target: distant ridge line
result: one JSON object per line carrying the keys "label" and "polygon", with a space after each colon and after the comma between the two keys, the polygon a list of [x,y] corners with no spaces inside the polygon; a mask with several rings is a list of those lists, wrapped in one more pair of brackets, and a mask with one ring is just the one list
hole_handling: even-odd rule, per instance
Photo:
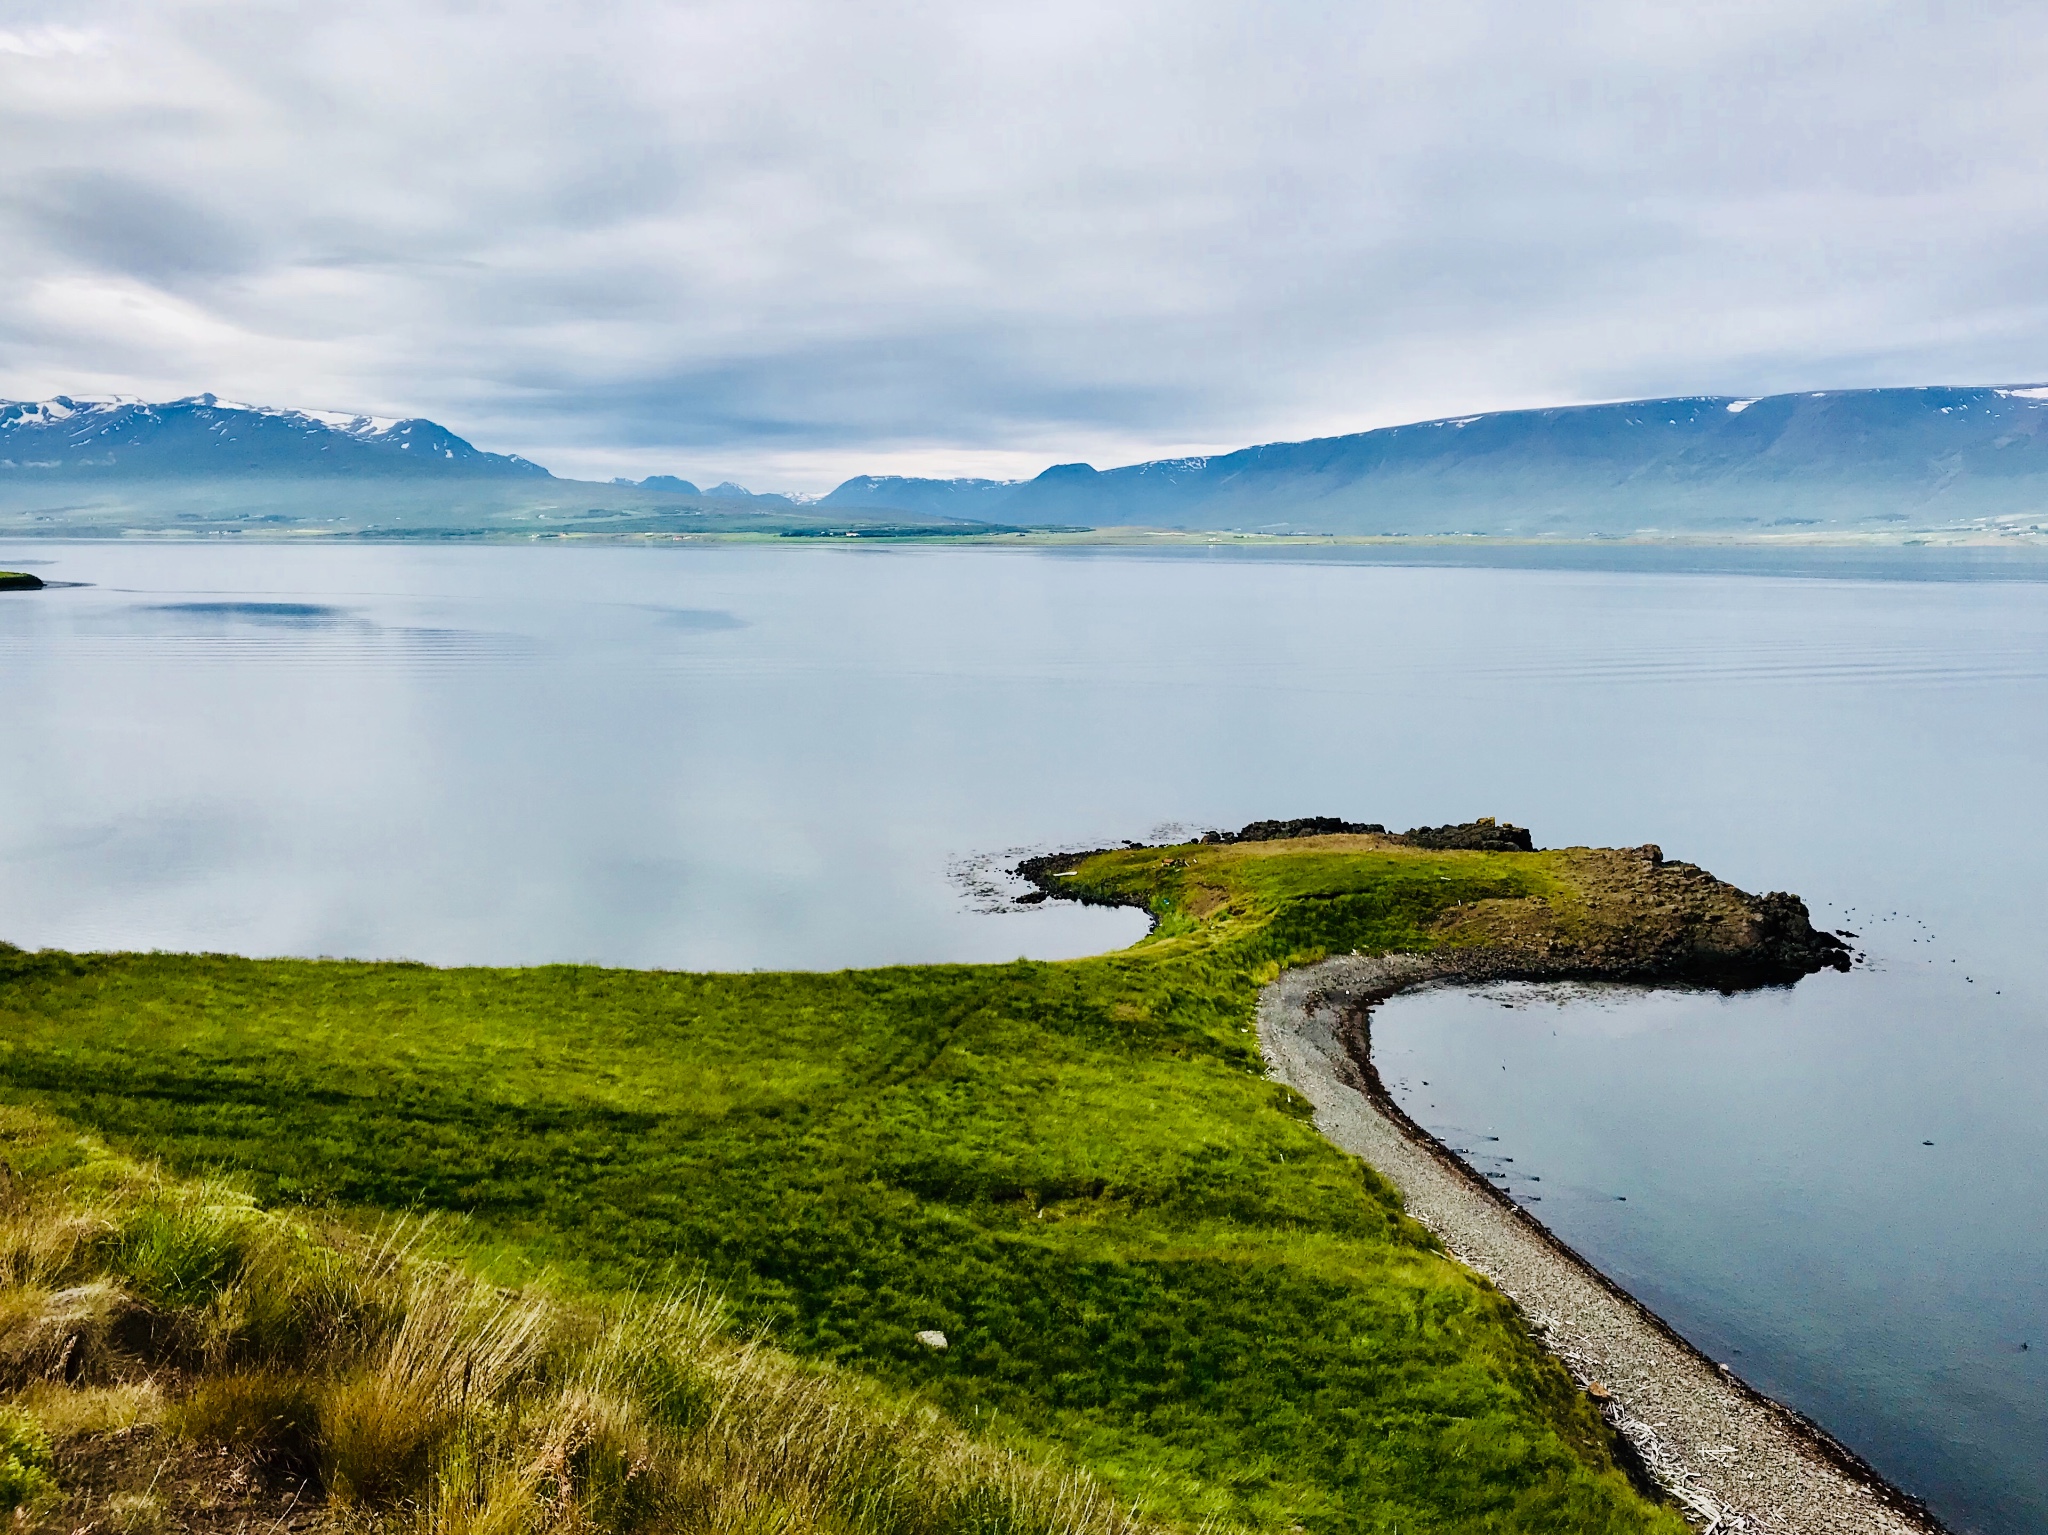
{"label": "distant ridge line", "polygon": [[821,498],[821,506],[913,509],[986,520],[1353,534],[1741,531],[1810,524],[1867,525],[2048,516],[2048,384],[1804,391],[1765,396],[1689,395],[1447,416],[1336,436],[1256,445],[1228,453],[1154,460],[1103,471],[1078,463],[1056,465],[1025,481],[859,476]]}
{"label": "distant ridge line", "polygon": [[[857,475],[822,497],[753,493],[729,481],[706,489],[672,474],[611,483],[669,509],[688,503],[719,517],[811,513],[863,522],[955,522],[1005,527],[1133,527],[1285,534],[1551,536],[1945,529],[2048,538],[2048,384],[1803,391],[1755,397],[1701,394],[1444,416],[1354,433],[1152,460],[1099,471],[1087,462],[1057,462],[1030,480]],[[63,487],[99,487],[134,504],[181,493],[205,501],[201,486],[306,488],[340,482],[485,483],[584,500],[580,508],[535,510],[536,519],[618,515],[589,505],[611,488],[560,480],[522,456],[484,451],[433,420],[242,404],[207,393],[155,404],[126,396],[57,395],[40,401],[0,401],[0,496],[40,524],[66,516]],[[302,520],[284,501],[255,515],[272,524]],[[453,509],[429,519],[450,528]]]}

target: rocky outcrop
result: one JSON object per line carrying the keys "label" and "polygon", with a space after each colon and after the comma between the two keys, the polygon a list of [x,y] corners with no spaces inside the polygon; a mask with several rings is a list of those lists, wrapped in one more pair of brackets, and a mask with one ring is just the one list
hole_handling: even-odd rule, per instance
{"label": "rocky outcrop", "polygon": [[1212,831],[1205,833],[1200,840],[1204,845],[1212,845],[1283,840],[1314,836],[1349,834],[1385,834],[1386,827],[1378,823],[1354,823],[1331,817],[1310,817],[1287,820],[1265,820],[1253,822],[1236,832]]}
{"label": "rocky outcrop", "polygon": [[1534,847],[1531,833],[1525,828],[1498,822],[1492,817],[1483,817],[1472,822],[1411,829],[1397,839],[1406,844],[1431,850],[1460,850],[1502,852],[1529,852]]}
{"label": "rocky outcrop", "polygon": [[[1789,983],[1822,969],[1848,970],[1853,954],[1839,936],[1815,929],[1803,900],[1786,892],[1752,895],[1687,862],[1666,860],[1659,846],[1649,844],[1627,849],[1566,848],[1544,852],[1530,894],[1465,903],[1443,912],[1431,926],[1433,945],[1472,977],[1589,979],[1711,986],[1728,990]],[[1353,847],[1405,846],[1437,851],[1531,852],[1534,841],[1526,829],[1485,819],[1397,835],[1331,818],[1255,822],[1238,833],[1211,833],[1205,845],[1269,842],[1340,835],[1372,839]],[[1070,876],[1095,852],[1046,854],[1023,860],[1014,871],[1034,887],[1029,903],[1048,897],[1109,906],[1145,906],[1141,895],[1091,891]]]}
{"label": "rocky outcrop", "polygon": [[1852,953],[1839,937],[1815,928],[1803,900],[1789,893],[1749,894],[1690,863],[1665,861],[1654,846],[1629,849],[1565,849],[1549,856],[1562,863],[1555,893],[1473,903],[1447,912],[1434,928],[1445,949],[1463,954],[1466,967],[1502,977],[1599,979],[1703,985],[1732,990],[1791,982],[1822,969],[1848,970]]}
{"label": "rocky outcrop", "polygon": [[45,584],[41,579],[31,574],[8,571],[0,571],[0,591],[19,590],[41,590]]}
{"label": "rocky outcrop", "polygon": [[1133,906],[1140,904],[1123,895],[1106,895],[1084,888],[1076,888],[1069,878],[1083,861],[1112,849],[1096,849],[1081,852],[1038,855],[1024,859],[1014,867],[1014,873],[1034,887],[1033,892],[1019,898],[1019,904],[1038,904],[1045,898],[1070,900],[1080,904],[1113,907]]}
{"label": "rocky outcrop", "polygon": [[[1433,850],[1460,850],[1527,853],[1535,848],[1529,830],[1485,816],[1472,822],[1413,828],[1405,833],[1390,833],[1384,824],[1352,822],[1336,817],[1305,817],[1282,820],[1261,820],[1250,823],[1236,831],[1212,830],[1203,833],[1198,842],[1208,846],[1266,842],[1335,835],[1370,835],[1386,837],[1390,842]],[[1125,847],[1138,847],[1144,844],[1126,842]],[[1090,856],[1085,854],[1067,855],[1074,859]]]}

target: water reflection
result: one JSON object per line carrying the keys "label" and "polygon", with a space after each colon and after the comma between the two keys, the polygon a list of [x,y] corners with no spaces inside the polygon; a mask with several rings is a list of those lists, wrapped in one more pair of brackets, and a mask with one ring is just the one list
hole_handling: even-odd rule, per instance
{"label": "water reflection", "polygon": [[1805,1406],[1969,1529],[2047,1529],[2048,1203],[2048,968],[2038,930],[2044,883],[2031,806],[2048,774],[2048,590],[2017,557],[1923,567],[1861,552],[1831,581],[1823,555],[1801,555],[1802,579],[1639,570],[1434,568],[1303,557],[1181,559],[907,550],[303,547],[43,545],[0,551],[0,563],[95,585],[1,600],[0,933],[14,943],[733,968],[1055,956],[1113,948],[1144,929],[1135,913],[983,901],[970,892],[990,853],[1318,813],[1413,826],[1493,814],[1533,827],[1544,845],[1655,843],[1749,889],[1802,892],[1822,922],[1860,932],[1874,965],[1777,994],[1518,1006],[1417,997],[1388,1009],[1386,1031],[1418,1019],[1400,1075],[1432,1084],[1416,1115],[1445,1129],[1704,1346]]}
{"label": "water reflection", "polygon": [[150,605],[139,609],[143,613],[168,615],[185,618],[239,620],[252,623],[300,627],[330,625],[346,621],[351,615],[348,609],[320,604],[289,602],[211,602],[193,601]]}
{"label": "water reflection", "polygon": [[2048,1073],[2048,1030],[1994,987],[1978,989],[1944,948],[1918,954],[1917,920],[1864,921],[1872,963],[1846,977],[1827,972],[1792,987],[1745,995],[1606,987],[1502,986],[1399,997],[1374,1016],[1372,1045],[1383,1079],[1408,1112],[1706,1351],[1770,1394],[1797,1405],[1938,1508],[1958,1530],[2037,1531],[2048,1513],[2048,1379],[2034,1353],[2048,1327],[2048,1216],[2039,1197],[2048,1165],[2038,1085]]}

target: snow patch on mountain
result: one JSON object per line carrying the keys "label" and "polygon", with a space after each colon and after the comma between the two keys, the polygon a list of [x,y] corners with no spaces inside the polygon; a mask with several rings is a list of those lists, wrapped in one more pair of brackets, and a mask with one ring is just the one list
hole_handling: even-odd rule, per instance
{"label": "snow patch on mountain", "polygon": [[0,468],[79,474],[165,477],[264,474],[416,474],[546,477],[547,471],[518,456],[485,452],[433,421],[326,410],[305,410],[250,404],[205,393],[154,404],[129,397],[55,397],[39,401],[0,401],[0,449]]}

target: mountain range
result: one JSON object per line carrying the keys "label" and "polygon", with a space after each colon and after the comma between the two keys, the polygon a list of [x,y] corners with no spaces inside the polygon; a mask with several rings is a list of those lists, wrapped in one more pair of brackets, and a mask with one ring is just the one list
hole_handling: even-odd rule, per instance
{"label": "mountain range", "polygon": [[156,525],[287,524],[353,532],[510,532],[575,522],[578,531],[1134,526],[1278,533],[1555,535],[1981,526],[2048,530],[2048,386],[1823,391],[1762,397],[1696,396],[1453,417],[1339,436],[1097,470],[1086,463],[1059,464],[1026,481],[855,476],[820,499],[755,494],[727,481],[708,490],[669,474],[607,484],[557,479],[528,459],[483,451],[435,422],[248,406],[204,395],[158,404],[117,398],[0,402],[0,527],[42,532]]}
{"label": "mountain range", "polygon": [[1157,460],[1099,472],[1088,464],[1061,464],[1026,482],[856,477],[821,499],[825,508],[891,507],[967,519],[1341,534],[1731,532],[1806,526],[1934,526],[1974,520],[2048,518],[2048,386],[1827,391],[1750,398],[1697,396],[1462,416],[1301,442],[1267,444],[1217,456]]}
{"label": "mountain range", "polygon": [[52,535],[174,530],[191,533],[294,531],[384,537],[947,531],[953,522],[923,512],[815,510],[783,495],[758,496],[729,483],[707,492],[671,476],[607,485],[555,478],[543,467],[518,456],[484,451],[434,421],[247,405],[204,394],[169,402],[61,396],[41,401],[0,401],[0,532]]}

